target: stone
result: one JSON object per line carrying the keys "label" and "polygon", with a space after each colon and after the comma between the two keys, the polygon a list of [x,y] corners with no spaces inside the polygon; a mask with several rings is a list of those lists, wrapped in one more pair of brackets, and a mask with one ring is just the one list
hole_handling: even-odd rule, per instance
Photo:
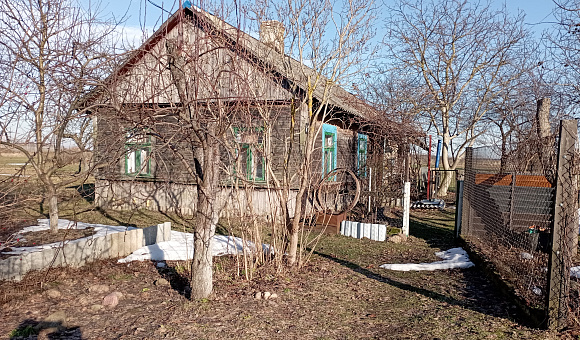
{"label": "stone", "polygon": [[99,304],[93,304],[95,305],[91,305],[90,308],[92,311],[96,311],[95,312],[100,310],[104,308],[104,306]]}
{"label": "stone", "polygon": [[520,255],[520,257],[524,260],[529,260],[533,259],[534,256],[531,254],[526,252],[522,252]]}
{"label": "stone", "polygon": [[272,293],[270,296],[270,299],[274,299],[278,298],[278,295],[276,293]]}
{"label": "stone", "polygon": [[79,305],[84,306],[88,305],[90,301],[89,302],[89,298],[85,296],[82,296],[78,298],[77,301]]}
{"label": "stone", "polygon": [[166,268],[167,266],[165,262],[158,262],[156,265],[157,268]]}
{"label": "stone", "polygon": [[395,243],[399,243],[403,242],[403,239],[400,234],[396,234],[398,235],[394,235],[388,238],[390,239],[387,241]]}
{"label": "stone", "polygon": [[43,321],[39,323],[34,327],[37,331],[49,329],[52,331],[57,331],[66,328],[67,317],[65,312],[61,310],[62,311],[57,311],[53,313],[46,317]]}
{"label": "stone", "polygon": [[61,297],[61,292],[55,289],[50,289],[45,292],[46,296],[47,296],[52,299],[57,299]]}
{"label": "stone", "polygon": [[260,299],[262,298],[262,293],[260,292],[256,292],[254,296],[254,298],[259,300]]}
{"label": "stone", "polygon": [[263,295],[265,300],[268,300],[270,298],[271,294],[270,292],[264,292],[264,293]]}
{"label": "stone", "polygon": [[166,286],[170,285],[169,281],[163,278],[159,278],[161,279],[158,279],[154,281],[154,285],[159,286]]}
{"label": "stone", "polygon": [[91,286],[88,289],[90,293],[92,293],[101,294],[109,292],[110,288],[108,285],[96,284]]}
{"label": "stone", "polygon": [[122,297],[122,293],[118,292],[112,292],[103,298],[103,306],[111,308],[113,308],[117,306],[121,297]]}

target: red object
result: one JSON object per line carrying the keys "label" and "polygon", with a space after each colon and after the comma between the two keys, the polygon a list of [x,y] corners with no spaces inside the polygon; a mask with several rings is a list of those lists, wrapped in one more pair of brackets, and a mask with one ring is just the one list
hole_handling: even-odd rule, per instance
{"label": "red object", "polygon": [[427,183],[427,199],[430,200],[430,193],[431,173],[431,155],[432,141],[432,137],[430,134],[429,139],[428,159],[428,164]]}

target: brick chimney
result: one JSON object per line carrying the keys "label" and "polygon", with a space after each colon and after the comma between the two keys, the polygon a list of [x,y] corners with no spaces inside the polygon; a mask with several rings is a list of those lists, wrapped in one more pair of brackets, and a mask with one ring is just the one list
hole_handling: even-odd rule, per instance
{"label": "brick chimney", "polygon": [[284,42],[285,30],[284,26],[281,22],[273,20],[267,20],[269,21],[264,21],[260,24],[260,28],[259,32],[260,40],[265,44],[274,49],[278,52],[284,54]]}

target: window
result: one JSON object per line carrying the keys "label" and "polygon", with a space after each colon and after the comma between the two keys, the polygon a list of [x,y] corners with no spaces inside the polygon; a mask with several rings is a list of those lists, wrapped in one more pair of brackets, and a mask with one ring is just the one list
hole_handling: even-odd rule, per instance
{"label": "window", "polygon": [[337,145],[337,130],[336,126],[329,125],[327,124],[323,124],[322,143],[322,173],[323,177],[330,172],[336,168],[337,152],[336,143]]}
{"label": "window", "polygon": [[258,181],[265,181],[265,159],[263,155],[264,145],[264,137],[263,128],[259,127],[255,128],[248,129],[242,128],[234,128],[234,138],[238,146],[237,150],[241,169],[245,178],[249,180]]}
{"label": "window", "polygon": [[358,133],[357,136],[357,161],[358,177],[366,177],[367,153],[368,155],[368,136],[363,134]]}
{"label": "window", "polygon": [[151,176],[151,139],[144,130],[131,129],[127,131],[125,147],[127,151],[125,155],[125,172],[127,175],[147,177]]}

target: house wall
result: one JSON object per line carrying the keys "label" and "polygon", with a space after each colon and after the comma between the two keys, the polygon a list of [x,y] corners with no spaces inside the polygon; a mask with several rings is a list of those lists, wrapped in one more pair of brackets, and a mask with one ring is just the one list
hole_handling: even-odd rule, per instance
{"label": "house wall", "polygon": [[[110,209],[126,210],[143,209],[167,212],[177,212],[188,215],[194,215],[197,202],[197,184],[170,183],[154,181],[95,179],[95,205]],[[245,216],[252,216],[267,217],[279,214],[279,201],[276,191],[266,188],[251,188],[234,190],[231,186],[224,186],[219,195],[219,199],[226,202],[222,216],[230,216],[234,217]],[[289,212],[292,217],[295,209],[294,201],[295,192],[290,192]]]}
{"label": "house wall", "polygon": [[[103,112],[97,120],[97,133],[96,143],[98,159],[108,159],[108,164],[97,171],[96,204],[104,207],[126,209],[144,208],[165,211],[177,210],[191,215],[195,210],[197,195],[195,179],[190,173],[194,165],[192,144],[183,133],[182,127],[175,117],[167,116],[152,122],[148,129],[155,135],[151,137],[151,177],[136,177],[125,174],[125,142],[127,127],[134,123],[129,117]],[[234,199],[228,198],[235,183],[231,174],[231,164],[227,164],[228,158],[223,155],[222,178],[223,186],[222,199],[228,200],[227,210],[237,215],[252,212],[256,215],[268,215],[276,212],[279,205],[278,198],[268,184],[273,181],[251,182],[237,181],[239,189],[235,191]],[[291,108],[289,104],[270,105],[268,111],[272,116],[272,120],[269,146],[265,148],[269,153],[267,159],[277,179],[282,181],[284,156],[288,147],[290,138]],[[354,169],[356,165],[356,132],[337,126],[337,157],[336,166]],[[291,188],[297,189],[300,155],[303,139],[299,130],[301,116],[297,113],[293,152],[289,164],[293,180]],[[322,177],[322,133],[317,133],[312,165],[314,186]],[[254,116],[254,122],[242,121],[231,125],[265,126],[264,122]],[[169,143],[178,151],[176,152],[169,147]],[[321,128],[322,122],[315,123]],[[292,215],[294,208],[289,206]],[[190,168],[185,167],[184,161]],[[251,188],[244,191],[244,187]],[[261,108],[262,115],[265,110]]]}

